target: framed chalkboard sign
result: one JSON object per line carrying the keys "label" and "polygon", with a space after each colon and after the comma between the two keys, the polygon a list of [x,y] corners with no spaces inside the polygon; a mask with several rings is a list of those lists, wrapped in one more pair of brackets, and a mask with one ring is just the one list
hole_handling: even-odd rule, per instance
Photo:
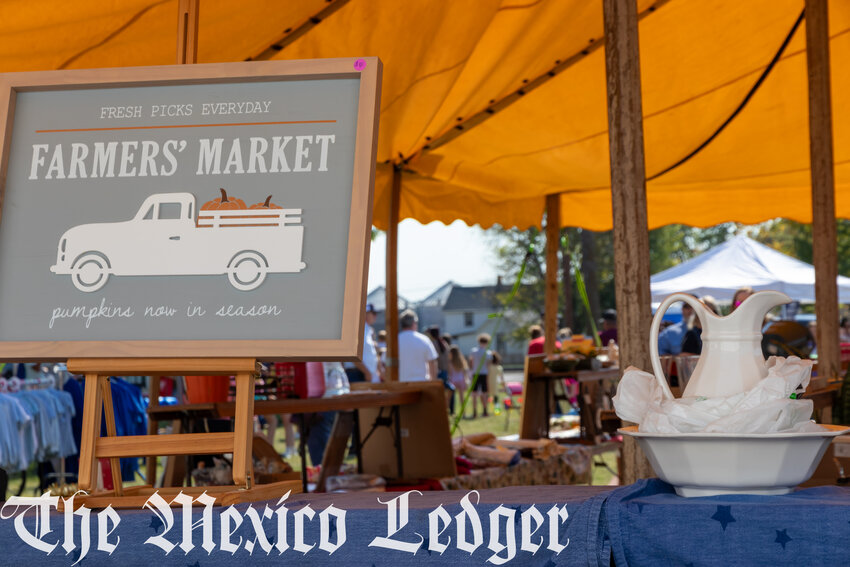
{"label": "framed chalkboard sign", "polygon": [[355,58],[0,74],[0,191],[0,360],[58,360],[74,357],[165,357],[246,356],[264,359],[354,359],[361,349],[382,64],[377,58]]}

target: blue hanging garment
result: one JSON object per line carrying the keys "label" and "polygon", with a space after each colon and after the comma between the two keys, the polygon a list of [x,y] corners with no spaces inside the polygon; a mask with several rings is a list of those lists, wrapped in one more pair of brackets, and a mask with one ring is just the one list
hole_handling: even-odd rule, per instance
{"label": "blue hanging garment", "polygon": [[[110,380],[117,436],[138,435],[147,435],[147,415],[143,397],[140,388],[131,384],[120,378],[111,376]],[[120,459],[122,480],[126,482],[134,479],[139,467],[139,461],[137,457]],[[101,425],[101,436],[106,436],[105,417]]]}
{"label": "blue hanging garment", "polygon": [[26,390],[18,392],[0,395],[0,467],[12,472],[26,470],[32,462],[43,462],[54,458],[65,457],[77,453],[77,444],[73,438],[71,421],[76,412],[72,397],[66,392],[55,390]]}
{"label": "blue hanging garment", "polygon": [[[63,390],[69,394],[75,409],[75,414],[71,421],[71,430],[75,444],[79,448],[81,440],[81,433],[83,414],[83,402],[84,398],[83,389],[79,381],[74,378],[68,378],[63,386]],[[66,471],[73,474],[78,473],[79,463],[79,450],[66,459]]]}

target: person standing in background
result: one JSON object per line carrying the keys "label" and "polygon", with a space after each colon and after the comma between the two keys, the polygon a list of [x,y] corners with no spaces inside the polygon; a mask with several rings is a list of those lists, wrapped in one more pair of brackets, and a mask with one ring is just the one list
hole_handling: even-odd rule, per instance
{"label": "person standing in background", "polygon": [[435,325],[428,328],[427,333],[433,344],[438,355],[437,362],[437,377],[444,381],[448,381],[449,359],[449,348],[447,343],[441,336],[440,331],[438,326]]}
{"label": "person standing in background", "polygon": [[529,355],[544,354],[545,338],[543,334],[543,328],[539,325],[531,325],[529,328],[529,338],[530,338],[528,346],[527,353]]}
{"label": "person standing in background", "polygon": [[[681,348],[681,353],[686,354],[697,355],[701,354],[702,344],[701,333],[703,321],[702,323],[695,314],[690,317],[689,327],[683,338]],[[708,309],[716,315],[719,314],[719,309],[714,298],[707,294],[700,299]]]}
{"label": "person standing in background", "polygon": [[460,349],[457,345],[451,345],[449,351],[449,379],[459,396],[460,403],[462,404],[466,390],[469,384],[469,369],[466,361]]}
{"label": "person standing in background", "polygon": [[478,346],[474,347],[470,352],[468,361],[473,381],[473,419],[478,416],[476,400],[478,400],[482,408],[482,415],[488,418],[487,400],[488,394],[487,390],[488,380],[488,376],[490,369],[492,352],[487,347],[490,342],[490,336],[485,333],[478,336]]}
{"label": "person standing in background", "polygon": [[376,349],[383,368],[386,368],[386,353],[387,349],[386,342],[386,330],[382,329],[377,333],[376,344]]}
{"label": "person standing in background", "polygon": [[450,415],[454,412],[454,393],[455,389],[449,380],[449,348],[447,343],[442,339],[439,328],[436,324],[428,328],[427,333],[431,340],[434,346],[438,356],[437,361],[437,376],[443,383],[445,388],[448,407]]}
{"label": "person standing in background", "polygon": [[850,318],[846,317],[842,317],[840,321],[839,336],[841,343],[850,343]]}
{"label": "person standing in background", "polygon": [[[530,339],[527,352],[528,355],[535,355],[544,354],[545,346],[545,339],[542,328],[538,325],[533,325],[529,327],[529,335]],[[555,350],[560,350],[561,346],[560,341],[556,340],[555,345]]]}
{"label": "person standing in background", "polygon": [[488,392],[492,399],[495,414],[499,414],[499,392],[505,391],[504,369],[501,362],[501,356],[497,351],[493,350],[490,358],[491,366],[488,375]]}
{"label": "person standing in background", "polygon": [[362,361],[348,362],[345,363],[345,372],[350,383],[357,382],[381,382],[383,375],[383,363],[379,358],[375,336],[372,326],[376,320],[377,314],[374,306],[371,302],[366,305],[364,332],[364,339]]}
{"label": "person standing in background", "polygon": [[385,367],[379,351],[376,334],[373,326],[377,318],[377,311],[372,303],[367,303],[366,308],[364,331],[364,346],[363,363],[369,369],[371,376],[371,382],[375,383],[383,381],[385,373]]}
{"label": "person standing in background", "polygon": [[602,347],[607,347],[611,341],[617,344],[617,314],[615,310],[609,309],[604,312],[600,321],[600,323],[602,330],[599,335]]}
{"label": "person standing in background", "polygon": [[750,296],[754,294],[753,288],[749,286],[744,286],[735,291],[732,300],[730,309],[730,313],[735,311],[740,304]]}
{"label": "person standing in background", "polygon": [[681,310],[682,320],[677,323],[671,324],[658,334],[658,341],[659,355],[677,355],[681,352],[682,342],[690,320],[694,314],[693,308],[688,304],[683,302]]}
{"label": "person standing in background", "polygon": [[418,317],[414,311],[407,309],[400,315],[400,332],[398,336],[399,382],[414,381],[425,381],[437,378],[437,360],[438,356],[431,340],[426,336],[417,331]]}

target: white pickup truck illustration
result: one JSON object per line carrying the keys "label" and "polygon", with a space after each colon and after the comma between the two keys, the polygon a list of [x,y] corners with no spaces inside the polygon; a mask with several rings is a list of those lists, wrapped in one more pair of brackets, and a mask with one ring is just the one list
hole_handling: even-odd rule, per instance
{"label": "white pickup truck illustration", "polygon": [[58,275],[70,275],[75,288],[84,292],[93,292],[103,288],[110,276],[227,275],[229,281],[237,290],[250,291],[261,285],[269,273],[300,272],[307,265],[302,261],[303,231],[301,224],[301,209],[285,209],[277,208],[200,210],[195,221],[196,200],[191,193],[150,194],[132,220],[120,222],[85,224],[69,228],[59,241],[56,265],[50,266],[50,271]]}

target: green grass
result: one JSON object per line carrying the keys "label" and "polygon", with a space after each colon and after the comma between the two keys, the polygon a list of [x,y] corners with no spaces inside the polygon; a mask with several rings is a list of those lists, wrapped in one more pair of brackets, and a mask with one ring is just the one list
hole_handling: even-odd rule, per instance
{"label": "green grass", "polygon": [[[488,406],[488,416],[484,417],[480,414],[474,419],[465,418],[460,421],[455,436],[456,437],[481,433],[491,433],[497,437],[518,434],[520,422],[520,409],[506,411],[503,406],[494,409],[492,402]],[[472,405],[471,400],[469,405],[466,409],[466,416],[472,416]],[[460,403],[456,401],[456,411],[459,411]]]}
{"label": "green grass", "polygon": [[604,462],[608,467],[603,466],[593,465],[592,480],[591,485],[597,486],[609,484],[614,476],[611,471],[617,471],[617,453],[605,453],[594,458],[594,462]]}

